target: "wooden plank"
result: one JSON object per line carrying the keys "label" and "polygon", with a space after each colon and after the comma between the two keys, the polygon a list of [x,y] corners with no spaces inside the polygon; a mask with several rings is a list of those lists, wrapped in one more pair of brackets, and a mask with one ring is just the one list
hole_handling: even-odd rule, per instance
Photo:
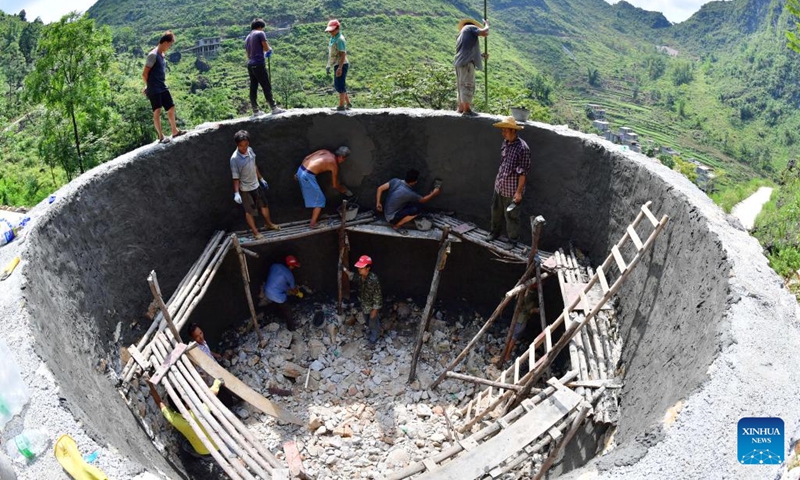
{"label": "wooden plank", "polygon": [[640,238],[636,232],[632,225],[629,225],[626,230],[629,236],[633,242],[637,249],[637,251],[643,249],[643,244]]}
{"label": "wooden plank", "polygon": [[157,369],[155,373],[150,380],[153,385],[157,385],[162,379],[169,369],[178,361],[180,357],[187,349],[187,345],[179,342],[174,349],[168,354],[165,360]]}
{"label": "wooden plank", "polygon": [[566,387],[574,388],[579,387],[596,388],[600,388],[604,387],[606,388],[615,389],[622,388],[623,384],[615,379],[607,379],[605,380],[597,380],[575,381],[567,383]]}
{"label": "wooden plank", "polygon": [[456,233],[460,234],[464,234],[468,232],[477,228],[474,224],[463,223],[454,227],[453,230]]}
{"label": "wooden plank", "polygon": [[[402,234],[393,229],[390,224],[383,222],[374,222],[374,223],[350,226],[345,229],[352,232],[378,235],[406,239],[416,239],[440,241],[441,237],[441,231],[437,226],[430,230],[424,231],[413,229],[406,229],[407,234]],[[451,241],[455,243],[459,243],[462,241],[457,237],[451,237]]]}
{"label": "wooden plank", "polygon": [[287,464],[292,478],[300,477],[301,478],[306,476],[302,462],[302,458],[294,440],[284,442],[282,446],[284,451]]}
{"label": "wooden plank", "polygon": [[645,215],[654,227],[657,227],[659,224],[659,222],[649,209],[648,207],[649,207],[650,202],[648,202],[641,207],[641,210]]}
{"label": "wooden plank", "polygon": [[441,467],[424,474],[419,478],[443,480],[468,480],[481,478],[488,472],[547,432],[580,404],[583,398],[570,390],[557,390],[553,395],[547,398],[530,411],[493,437],[476,448],[472,449],[468,455],[462,455],[452,460]]}
{"label": "wooden plank", "polygon": [[434,461],[430,458],[423,458],[422,462],[426,469],[429,471],[435,470],[438,466],[435,461]]}
{"label": "wooden plank", "polygon": [[625,272],[627,268],[626,264],[616,244],[612,248],[612,255],[614,258],[621,273]]}
{"label": "wooden plank", "polygon": [[150,362],[146,359],[134,344],[133,344],[128,347],[128,351],[137,364],[141,366],[143,370],[147,370],[151,366]]}
{"label": "wooden plank", "polygon": [[609,291],[609,288],[608,283],[603,270],[602,265],[597,266],[596,274],[597,276],[604,294]]}
{"label": "wooden plank", "polygon": [[222,367],[213,359],[198,349],[194,349],[187,353],[191,361],[202,369],[209,375],[215,378],[222,378],[226,388],[264,413],[280,420],[298,425],[305,425],[301,420],[280,406],[265,398]]}

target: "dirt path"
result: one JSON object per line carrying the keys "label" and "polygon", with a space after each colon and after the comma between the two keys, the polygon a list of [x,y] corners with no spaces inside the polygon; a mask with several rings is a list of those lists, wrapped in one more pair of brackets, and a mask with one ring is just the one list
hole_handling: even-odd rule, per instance
{"label": "dirt path", "polygon": [[761,211],[764,204],[769,201],[773,190],[771,187],[760,187],[756,192],[746,199],[734,206],[731,213],[740,220],[745,228],[749,231],[753,229],[755,220],[757,216]]}

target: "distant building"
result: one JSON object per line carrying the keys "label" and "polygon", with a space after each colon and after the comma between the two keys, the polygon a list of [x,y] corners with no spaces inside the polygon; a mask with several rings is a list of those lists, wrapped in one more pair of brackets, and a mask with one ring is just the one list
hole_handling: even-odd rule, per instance
{"label": "distant building", "polygon": [[620,127],[618,134],[619,139],[620,143],[626,144],[630,144],[633,142],[638,142],[638,134],[635,133],[632,128],[628,127]]}
{"label": "distant building", "polygon": [[587,104],[587,108],[590,112],[590,118],[593,120],[606,120],[606,112],[604,108],[600,105],[589,103],[591,104]]}
{"label": "distant building", "polygon": [[700,189],[706,192],[710,189],[716,176],[713,172],[714,172],[713,168],[705,165],[700,164],[697,165],[695,170],[697,174],[697,178],[696,183]]}
{"label": "distant building", "polygon": [[607,132],[609,129],[609,123],[608,121],[600,120],[594,120],[592,123],[593,127],[600,131],[601,132]]}
{"label": "distant building", "polygon": [[660,153],[675,156],[681,155],[679,154],[681,153],[669,147],[661,146],[660,149]]}
{"label": "distant building", "polygon": [[196,45],[182,51],[185,53],[199,56],[214,55],[221,46],[222,41],[221,37],[201,39],[196,42]]}

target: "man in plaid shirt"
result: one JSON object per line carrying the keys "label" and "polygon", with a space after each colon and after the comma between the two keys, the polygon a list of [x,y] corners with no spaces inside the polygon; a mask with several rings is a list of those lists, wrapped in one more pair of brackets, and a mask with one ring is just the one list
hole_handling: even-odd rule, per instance
{"label": "man in plaid shirt", "polygon": [[[495,127],[500,128],[504,139],[501,150],[502,159],[496,179],[492,200],[491,219],[491,230],[486,241],[492,241],[501,234],[503,218],[505,220],[508,237],[514,247],[519,238],[521,209],[517,206],[521,203],[525,188],[525,183],[531,164],[530,150],[526,142],[517,136],[517,131],[522,129],[522,126],[517,124],[513,117],[507,117],[502,121],[494,124]],[[513,203],[515,208],[508,209]]]}

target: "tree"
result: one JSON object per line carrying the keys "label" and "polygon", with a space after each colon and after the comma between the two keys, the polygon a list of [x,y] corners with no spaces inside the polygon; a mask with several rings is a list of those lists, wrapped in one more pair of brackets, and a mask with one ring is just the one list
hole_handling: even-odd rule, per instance
{"label": "tree", "polygon": [[60,21],[46,26],[43,30],[38,45],[39,57],[36,62],[34,69],[25,80],[27,94],[30,100],[37,103],[42,103],[49,108],[62,114],[69,123],[72,130],[73,144],[76,154],[78,170],[83,174],[86,168],[81,148],[81,139],[78,118],[82,114],[90,117],[98,113],[105,104],[105,99],[109,93],[109,85],[105,74],[109,67],[113,52],[111,45],[111,35],[108,27],[96,27],[94,20],[86,16],[73,12],[62,17]]}
{"label": "tree", "polygon": [[800,53],[800,0],[787,0],[786,7],[792,15],[796,17],[795,24],[796,31],[787,31],[786,34],[788,41],[788,46],[796,52]]}
{"label": "tree", "polygon": [[674,69],[672,73],[672,77],[674,85],[677,86],[690,83],[693,79],[693,69],[691,63],[687,62],[680,62],[676,64]]}

